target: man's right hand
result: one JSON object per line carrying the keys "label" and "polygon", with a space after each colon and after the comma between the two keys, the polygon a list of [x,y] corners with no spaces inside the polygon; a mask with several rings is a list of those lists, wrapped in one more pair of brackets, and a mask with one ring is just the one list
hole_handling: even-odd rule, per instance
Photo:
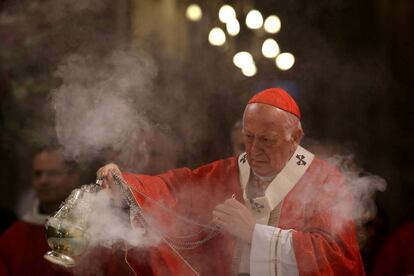
{"label": "man's right hand", "polygon": [[121,172],[119,168],[116,164],[112,163],[110,163],[106,165],[97,170],[97,179],[101,179],[102,181],[102,186],[105,188],[110,188],[115,191],[115,185],[114,180],[112,176],[112,172],[118,175],[122,178],[122,176]]}
{"label": "man's right hand", "polygon": [[118,166],[114,163],[110,163],[106,165],[97,170],[97,179],[101,179],[102,180],[102,184],[101,184],[103,188],[108,188],[111,192],[112,199],[113,199],[115,204],[120,204],[120,206],[124,203],[124,198],[120,190],[120,187],[116,184],[114,179],[112,175],[113,173],[117,175],[122,179],[122,175],[120,170]]}

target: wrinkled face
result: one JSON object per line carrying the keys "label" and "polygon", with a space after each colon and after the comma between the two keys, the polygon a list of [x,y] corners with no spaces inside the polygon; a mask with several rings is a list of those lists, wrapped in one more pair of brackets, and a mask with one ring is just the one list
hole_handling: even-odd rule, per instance
{"label": "wrinkled face", "polygon": [[69,172],[62,155],[59,151],[43,151],[37,154],[33,160],[33,168],[32,185],[34,188],[41,204],[58,204],[66,198],[74,188],[78,187],[79,181],[79,174],[70,171]]}
{"label": "wrinkled face", "polygon": [[295,128],[290,136],[286,112],[272,106],[258,103],[248,104],[244,112],[243,123],[243,131],[248,163],[254,172],[258,175],[264,177],[274,176],[281,171],[296,149],[302,136],[302,130]]}

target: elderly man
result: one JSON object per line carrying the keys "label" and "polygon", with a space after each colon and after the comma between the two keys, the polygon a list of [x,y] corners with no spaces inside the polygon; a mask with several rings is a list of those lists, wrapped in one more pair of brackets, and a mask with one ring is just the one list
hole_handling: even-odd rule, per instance
{"label": "elderly man", "polygon": [[[352,212],[351,197],[338,171],[303,148],[299,144],[303,135],[300,119],[300,111],[294,100],[282,89],[272,88],[263,91],[251,98],[246,107],[243,118],[243,129],[246,152],[235,158],[216,161],[193,170],[187,168],[177,169],[155,176],[138,175],[126,173],[122,174],[128,192],[132,194],[139,211],[133,224],[145,226],[149,234],[154,233],[162,238],[158,246],[150,247],[148,262],[154,274],[159,275],[348,275],[364,275],[363,268],[356,241]],[[121,173],[115,164],[109,164],[98,170],[97,175],[104,178],[106,184],[113,189],[117,187],[113,177]],[[134,250],[130,250],[126,259],[132,269],[138,274],[142,265],[134,259]]]}
{"label": "elderly man", "polygon": [[67,273],[55,268],[43,258],[44,253],[50,249],[46,241],[44,224],[48,216],[57,210],[60,204],[69,194],[73,189],[79,186],[79,174],[75,169],[73,162],[66,161],[59,147],[46,147],[41,149],[34,155],[32,165],[32,186],[36,193],[36,199],[32,207],[21,219],[17,221],[7,230],[0,237],[0,275],[64,275]]}

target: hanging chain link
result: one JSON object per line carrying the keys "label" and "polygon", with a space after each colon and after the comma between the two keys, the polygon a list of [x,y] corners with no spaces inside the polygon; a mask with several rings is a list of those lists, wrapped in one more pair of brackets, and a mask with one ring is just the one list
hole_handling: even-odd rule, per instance
{"label": "hanging chain link", "polygon": [[[125,199],[130,209],[131,214],[138,219],[138,220],[145,228],[149,228],[150,225],[146,219],[144,212],[140,205],[136,201],[131,191],[128,187],[130,187],[135,191],[147,199],[154,201],[159,207],[176,217],[177,219],[194,225],[201,226],[201,230],[193,234],[182,236],[172,236],[157,229],[151,229],[156,231],[162,238],[166,242],[172,247],[177,250],[190,250],[196,248],[217,236],[220,233],[217,228],[211,223],[207,225],[200,224],[192,220],[179,215],[168,208],[160,204],[156,201],[143,193],[130,186],[123,180],[121,176],[113,172],[111,173]],[[203,233],[203,237],[198,237]]]}

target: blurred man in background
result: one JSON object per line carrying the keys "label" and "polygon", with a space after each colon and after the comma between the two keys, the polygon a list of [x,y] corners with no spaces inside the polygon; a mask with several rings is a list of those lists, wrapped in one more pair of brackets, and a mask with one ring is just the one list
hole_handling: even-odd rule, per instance
{"label": "blurred man in background", "polygon": [[80,185],[80,175],[77,170],[74,162],[69,161],[64,158],[61,148],[53,146],[41,148],[34,154],[32,164],[32,186],[36,193],[36,198],[31,209],[0,236],[0,275],[63,275],[67,273],[60,270],[58,270],[42,257],[50,249],[47,244],[44,225],[47,217],[58,209],[62,201],[66,199],[72,190],[76,188]]}

